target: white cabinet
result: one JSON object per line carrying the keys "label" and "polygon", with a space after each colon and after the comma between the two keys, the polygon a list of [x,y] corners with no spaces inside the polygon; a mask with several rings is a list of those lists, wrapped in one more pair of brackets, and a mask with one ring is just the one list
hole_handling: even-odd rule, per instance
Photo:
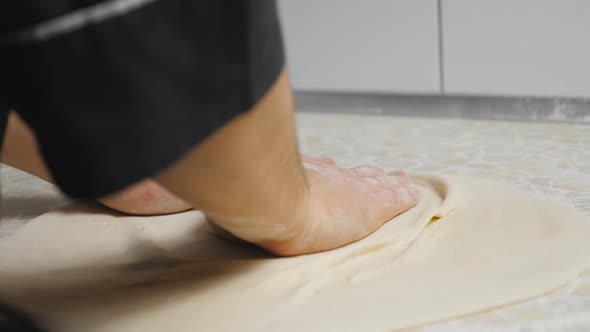
{"label": "white cabinet", "polygon": [[439,81],[436,0],[280,0],[279,4],[287,52],[287,60],[294,89],[303,90],[373,92],[398,93],[439,93]]}
{"label": "white cabinet", "polygon": [[590,96],[590,1],[584,0],[442,0],[444,57],[444,78],[445,92],[451,94],[515,95]]}

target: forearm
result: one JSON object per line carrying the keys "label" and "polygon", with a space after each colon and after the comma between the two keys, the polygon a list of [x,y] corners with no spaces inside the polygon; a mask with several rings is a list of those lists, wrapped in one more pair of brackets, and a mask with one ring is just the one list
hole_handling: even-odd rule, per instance
{"label": "forearm", "polygon": [[1,162],[24,171],[41,178],[52,183],[52,177],[41,156],[36,139],[32,131],[16,113],[11,112],[8,121],[1,154]]}
{"label": "forearm", "polygon": [[[189,209],[190,205],[174,196],[159,186],[154,182],[148,179],[132,185],[121,191],[99,199],[102,204],[121,212],[140,215],[153,215],[179,212]],[[36,139],[33,132],[21,118],[16,113],[11,112],[7,125],[4,143],[1,155],[1,162],[24,171],[50,182],[54,181],[43,159]]]}
{"label": "forearm", "polygon": [[[214,223],[235,236],[258,245],[280,255],[295,255],[332,249],[355,241],[369,234],[387,220],[415,205],[420,193],[411,187],[409,179],[401,172],[386,173],[381,169],[370,166],[347,169],[336,166],[332,160],[306,158],[302,167],[295,132],[293,100],[286,73],[283,72],[264,97],[249,111],[235,118],[190,151],[182,158],[155,177],[170,193],[149,180],[143,181],[121,192],[100,200],[106,205],[127,213],[140,214],[153,214],[177,212],[192,206],[205,212]],[[13,113],[10,118],[2,158],[3,162],[50,181],[52,177],[44,163],[31,130]],[[171,194],[184,198],[184,202]]]}
{"label": "forearm", "polygon": [[288,241],[302,232],[306,225],[304,215],[307,187],[298,150],[295,131],[292,96],[286,73],[283,72],[268,93],[248,112],[234,119],[190,152],[182,159],[156,177],[163,185],[209,215],[219,225],[240,238],[268,247],[275,242]]}

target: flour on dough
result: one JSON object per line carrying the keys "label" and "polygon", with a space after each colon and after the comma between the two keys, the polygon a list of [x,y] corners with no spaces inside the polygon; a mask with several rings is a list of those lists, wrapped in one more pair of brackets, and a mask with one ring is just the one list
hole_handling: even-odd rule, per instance
{"label": "flour on dough", "polygon": [[418,206],[395,218],[365,239],[337,250],[292,258],[275,258],[256,248],[227,243],[214,237],[205,224],[203,215],[194,211],[170,216],[140,217],[110,215],[95,207],[75,205],[46,214],[30,222],[11,238],[0,243],[0,298],[21,307],[51,329],[64,332],[229,331],[392,331],[489,309],[543,294],[575,278],[588,263],[590,248],[590,220],[575,211],[489,181],[478,181],[464,178],[415,175],[416,186],[421,190],[421,201]]}

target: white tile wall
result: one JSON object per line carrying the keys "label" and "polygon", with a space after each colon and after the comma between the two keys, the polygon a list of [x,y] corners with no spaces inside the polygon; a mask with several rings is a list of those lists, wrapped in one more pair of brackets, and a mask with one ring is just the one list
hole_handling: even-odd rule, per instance
{"label": "white tile wall", "polygon": [[443,10],[445,89],[447,93],[530,95],[590,96],[590,1],[586,0],[443,0]]}
{"label": "white tile wall", "polygon": [[281,0],[279,3],[287,49],[288,63],[294,88],[301,90],[414,93],[439,93],[437,37],[436,0]]}

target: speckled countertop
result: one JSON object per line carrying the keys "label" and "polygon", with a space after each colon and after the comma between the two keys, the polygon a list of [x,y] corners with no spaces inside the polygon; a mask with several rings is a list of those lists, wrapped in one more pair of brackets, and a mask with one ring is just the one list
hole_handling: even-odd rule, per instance
{"label": "speckled countertop", "polygon": [[[473,177],[497,179],[507,184],[563,203],[590,215],[590,125],[487,121],[334,114],[298,113],[298,119],[300,140],[303,152],[310,155],[334,157],[342,165],[376,164],[386,169],[401,169],[463,175]],[[585,331],[590,330],[590,320],[585,315],[590,312],[590,272],[566,286],[543,297],[489,312],[423,328],[419,331],[478,331],[486,328],[492,331],[528,331],[530,327],[541,326],[550,331]],[[7,236],[28,220],[66,202],[51,185],[8,167],[2,167],[2,202],[0,230],[0,239]]]}

